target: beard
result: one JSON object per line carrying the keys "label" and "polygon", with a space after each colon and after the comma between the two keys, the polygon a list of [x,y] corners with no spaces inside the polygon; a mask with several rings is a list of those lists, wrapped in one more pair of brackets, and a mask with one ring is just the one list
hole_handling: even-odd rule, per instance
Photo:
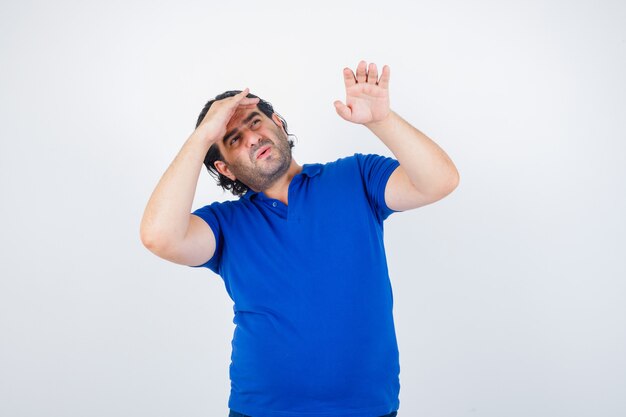
{"label": "beard", "polygon": [[[279,134],[276,141],[265,138],[261,139],[250,151],[249,156],[250,163],[239,161],[234,161],[227,164],[230,170],[238,180],[254,191],[259,192],[269,188],[288,171],[292,160],[292,154],[290,145],[286,134]],[[271,154],[262,159],[256,159],[256,153],[262,146],[270,145]]]}

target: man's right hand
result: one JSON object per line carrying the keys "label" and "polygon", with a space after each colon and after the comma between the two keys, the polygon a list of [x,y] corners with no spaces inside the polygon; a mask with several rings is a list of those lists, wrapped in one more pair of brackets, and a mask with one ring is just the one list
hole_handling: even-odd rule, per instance
{"label": "man's right hand", "polygon": [[257,103],[259,102],[259,98],[250,98],[246,97],[249,92],[248,87],[241,92],[233,96],[218,100],[214,102],[201,122],[196,129],[200,136],[212,144],[220,140],[225,136],[228,123],[238,109],[248,109],[256,107]]}
{"label": "man's right hand", "polygon": [[191,209],[199,176],[207,150],[216,142],[224,137],[229,122],[238,109],[254,107],[259,102],[259,98],[247,98],[248,88],[240,93],[214,102],[201,122],[185,143],[158,183],[145,209],[140,228],[141,239],[144,245],[159,257],[177,263],[189,265],[199,265],[211,258],[215,250],[216,241],[212,231],[208,224],[199,217],[191,214]]}

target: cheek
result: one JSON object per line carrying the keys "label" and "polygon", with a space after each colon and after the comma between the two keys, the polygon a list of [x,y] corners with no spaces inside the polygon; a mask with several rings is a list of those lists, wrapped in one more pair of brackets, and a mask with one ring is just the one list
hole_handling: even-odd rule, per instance
{"label": "cheek", "polygon": [[240,167],[246,167],[250,165],[250,158],[249,153],[243,150],[242,150],[240,151],[239,151],[235,154],[230,156],[231,163],[230,164],[231,166]]}

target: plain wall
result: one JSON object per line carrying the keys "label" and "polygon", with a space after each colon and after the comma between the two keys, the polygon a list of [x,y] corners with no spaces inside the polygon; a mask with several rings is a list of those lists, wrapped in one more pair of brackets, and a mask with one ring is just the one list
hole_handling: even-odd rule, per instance
{"label": "plain wall", "polygon": [[[386,222],[385,240],[394,295],[394,312],[401,359],[401,417],[485,417],[626,416],[626,221],[626,145],[626,5],[620,1],[437,1],[285,2],[3,1],[0,16],[0,138],[1,248],[0,315],[0,416],[41,416],[227,416],[228,372],[233,310],[221,278],[207,269],[195,269],[162,261],[142,246],[138,228],[146,203],[157,182],[191,132],[206,100],[226,90],[247,88],[274,104],[298,139],[293,155],[300,164],[331,161],[357,152],[392,155],[365,127],[344,122],[335,112],[332,101],[345,98],[342,67],[354,68],[360,59],[391,67],[391,107],[442,147],[454,161],[462,179],[457,189],[443,200],[409,212],[394,214]],[[193,208],[233,197],[220,191],[205,170],[200,177]]]}

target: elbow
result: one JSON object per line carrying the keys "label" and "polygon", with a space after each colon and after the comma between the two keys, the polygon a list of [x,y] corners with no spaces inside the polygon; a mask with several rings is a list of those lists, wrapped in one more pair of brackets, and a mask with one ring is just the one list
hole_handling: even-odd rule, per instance
{"label": "elbow", "polygon": [[444,193],[444,195],[448,195],[458,187],[461,179],[459,175],[459,173],[455,168],[450,174],[448,179],[447,179],[445,183],[445,187],[441,187]]}
{"label": "elbow", "polygon": [[453,180],[451,188],[450,192],[451,192],[457,188],[460,182],[460,176],[458,172],[457,170]]}
{"label": "elbow", "polygon": [[460,177],[456,171],[456,174],[448,181],[446,186],[441,188],[441,194],[439,195],[439,199],[443,198],[447,196],[453,192],[458,186],[460,181]]}
{"label": "elbow", "polygon": [[156,243],[156,241],[153,236],[149,234],[143,230],[141,230],[140,233],[140,239],[144,247],[151,250],[151,249],[155,247]]}
{"label": "elbow", "polygon": [[164,238],[164,234],[158,231],[153,228],[148,227],[145,223],[142,222],[139,233],[140,235],[140,239],[144,247],[156,254],[161,253],[164,249],[165,244],[168,242],[168,239]]}
{"label": "elbow", "polygon": [[458,171],[454,165],[453,165],[450,173],[450,177],[448,182],[449,184],[448,188],[449,190],[448,194],[455,190],[458,186],[460,181],[460,175]]}
{"label": "elbow", "polygon": [[156,256],[164,259],[168,259],[168,254],[171,249],[172,245],[170,240],[164,238],[156,234],[147,233],[142,231],[140,234],[140,238],[143,246]]}
{"label": "elbow", "polygon": [[154,222],[147,218],[143,218],[140,225],[139,236],[144,247],[154,254],[160,257],[167,257],[172,251],[176,251],[180,244],[184,239],[186,233],[179,233],[174,229],[171,226],[165,227],[161,224]]}
{"label": "elbow", "polygon": [[159,239],[155,234],[145,230],[141,228],[140,233],[140,239],[144,247],[155,254],[159,251],[162,246],[162,239]]}
{"label": "elbow", "polygon": [[141,221],[139,229],[140,240],[144,246],[149,249],[154,245],[155,241],[154,233],[150,230],[149,226],[149,222],[144,213],[144,216]]}

